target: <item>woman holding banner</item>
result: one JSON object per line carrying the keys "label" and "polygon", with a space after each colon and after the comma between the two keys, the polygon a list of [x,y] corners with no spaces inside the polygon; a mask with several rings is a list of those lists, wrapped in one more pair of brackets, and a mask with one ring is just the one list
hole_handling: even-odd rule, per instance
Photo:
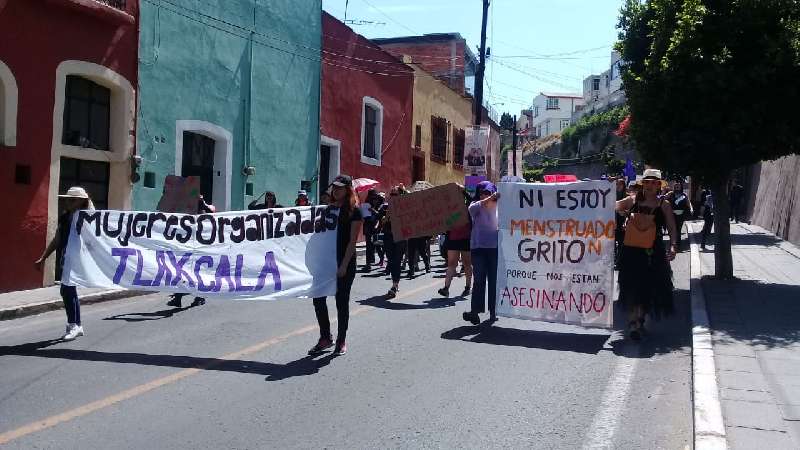
{"label": "woman holding banner", "polygon": [[468,208],[472,222],[470,243],[474,281],[471,302],[471,311],[463,313],[463,319],[477,326],[480,322],[479,314],[485,312],[485,299],[488,279],[488,307],[490,315],[490,323],[496,321],[496,287],[498,256],[498,228],[497,201],[499,197],[495,185],[488,181],[481,181],[476,187],[475,201]]}
{"label": "woman holding banner", "polygon": [[[625,226],[625,234],[620,262],[619,284],[620,288],[620,302],[627,309],[629,316],[629,334],[632,340],[640,340],[647,314],[654,318],[658,318],[663,314],[670,314],[673,310],[673,288],[670,262],[675,258],[677,235],[673,212],[669,202],[659,196],[661,185],[661,171],[654,169],[647,169],[644,173],[641,192],[616,202],[616,211],[630,211]],[[670,245],[668,249],[664,245],[662,230],[665,226],[670,237]]]}
{"label": "woman holding banner", "polygon": [[[34,263],[38,270],[42,270],[45,260],[55,251],[59,260],[59,265],[63,267],[67,246],[70,235],[73,214],[80,210],[93,210],[94,206],[86,190],[81,187],[70,187],[66,193],[58,196],[65,201],[65,211],[59,216],[56,234],[47,246],[41,257]],[[80,311],[80,303],[76,286],[64,283],[62,275],[62,282],[60,288],[60,292],[64,305],[67,317],[67,323],[65,332],[61,339],[65,341],[70,341],[85,334],[81,324]]]}
{"label": "woman holding banner", "polygon": [[[352,178],[346,175],[339,175],[333,181],[331,190],[332,206],[339,207],[339,212],[337,228],[337,289],[335,297],[338,321],[338,330],[334,356],[340,356],[346,354],[346,333],[348,328],[350,292],[355,277],[356,269],[355,249],[363,219],[359,208],[356,194],[352,186]],[[325,297],[313,298],[314,307],[320,330],[320,337],[317,344],[309,350],[308,355],[317,355],[333,345],[333,339],[330,328],[330,321]]]}

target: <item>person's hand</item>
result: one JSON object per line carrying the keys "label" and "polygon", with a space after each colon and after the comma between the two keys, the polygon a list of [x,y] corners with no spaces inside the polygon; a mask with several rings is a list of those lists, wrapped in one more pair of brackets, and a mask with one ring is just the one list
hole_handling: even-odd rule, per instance
{"label": "person's hand", "polygon": [[667,257],[667,261],[672,261],[675,259],[677,250],[675,245],[673,243],[668,250],[666,256]]}
{"label": "person's hand", "polygon": [[38,258],[34,263],[36,270],[41,271],[43,270],[44,263],[44,259],[42,258]]}
{"label": "person's hand", "polygon": [[494,192],[490,197],[490,199],[493,201],[497,201],[500,197],[500,193],[498,192]]}
{"label": "person's hand", "polygon": [[345,266],[340,266],[337,271],[337,278],[342,278],[345,276],[347,271],[347,267]]}

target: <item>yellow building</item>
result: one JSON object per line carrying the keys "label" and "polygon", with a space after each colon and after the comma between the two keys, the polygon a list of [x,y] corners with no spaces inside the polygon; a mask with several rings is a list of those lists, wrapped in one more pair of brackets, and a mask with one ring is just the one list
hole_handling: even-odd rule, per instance
{"label": "yellow building", "polygon": [[413,107],[413,168],[412,172],[414,181],[425,180],[435,185],[441,185],[453,182],[464,184],[463,160],[465,141],[465,130],[471,126],[473,115],[471,97],[462,95],[452,89],[446,84],[435,78],[415,64],[411,63],[407,56],[404,60],[415,72]]}

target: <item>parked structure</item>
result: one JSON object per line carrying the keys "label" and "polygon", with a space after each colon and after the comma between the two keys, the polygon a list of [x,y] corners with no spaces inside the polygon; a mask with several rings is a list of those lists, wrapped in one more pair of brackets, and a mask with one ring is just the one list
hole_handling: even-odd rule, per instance
{"label": "parked structure", "polygon": [[571,124],[571,117],[575,110],[585,104],[582,96],[577,94],[561,93],[546,93],[542,92],[534,99],[532,108],[533,112],[531,127],[536,130],[536,135],[540,138],[548,136],[559,132]]}
{"label": "parked structure", "polygon": [[165,177],[171,174],[201,176],[201,193],[220,210],[241,209],[266,190],[275,191],[280,202],[289,203],[301,186],[307,187],[315,172],[319,142],[319,126],[321,5],[319,0],[307,1],[275,0],[268,3],[255,0],[227,0],[223,2],[143,2],[141,11],[140,68],[140,108],[138,141],[143,173],[142,181],[136,184],[134,204],[137,209],[153,210],[161,196]]}
{"label": "parked structure", "polygon": [[322,189],[341,171],[355,177],[366,177],[380,181],[384,189],[399,183],[409,185],[412,180],[412,139],[414,71],[396,58],[323,11],[323,53],[322,78],[321,141],[317,181]]}
{"label": "parked structure", "polygon": [[5,250],[5,263],[0,271],[0,292],[40,287],[52,283],[56,276],[55,258],[50,258],[43,272],[36,271],[33,264],[55,232],[59,210],[58,195],[74,184],[87,189],[98,208],[129,209],[131,199],[131,165],[135,142],[138,0],[96,1],[70,0],[47,1],[10,0],[2,3],[0,20],[0,80],[0,155],[0,186],[5,194],[5,218],[0,226],[0,234],[9,237]]}

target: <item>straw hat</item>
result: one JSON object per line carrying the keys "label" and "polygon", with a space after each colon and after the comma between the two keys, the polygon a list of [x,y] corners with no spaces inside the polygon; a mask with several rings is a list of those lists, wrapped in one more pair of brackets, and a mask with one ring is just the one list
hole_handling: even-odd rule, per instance
{"label": "straw hat", "polygon": [[85,189],[81,187],[70,187],[65,194],[59,194],[58,197],[61,198],[74,198],[89,199],[89,196]]}
{"label": "straw hat", "polygon": [[646,180],[661,180],[662,178],[662,174],[660,170],[656,169],[646,169],[643,174],[643,179]]}

